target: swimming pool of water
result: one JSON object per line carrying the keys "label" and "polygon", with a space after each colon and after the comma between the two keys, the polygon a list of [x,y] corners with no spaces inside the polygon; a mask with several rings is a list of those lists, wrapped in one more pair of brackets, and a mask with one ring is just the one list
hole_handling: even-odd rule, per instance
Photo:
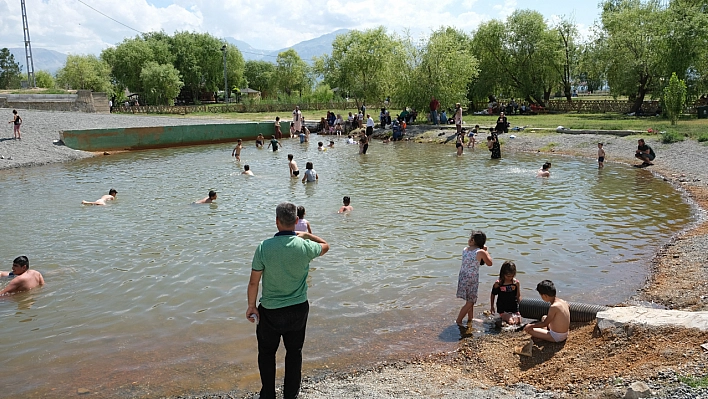
{"label": "swimming pool of water", "polygon": [[[314,233],[329,241],[332,251],[311,263],[309,298],[312,305],[304,356],[306,369],[336,367],[398,354],[423,353],[452,347],[460,336],[451,326],[462,303],[455,295],[461,253],[471,229],[485,230],[495,266],[483,269],[477,313],[488,308],[488,293],[503,260],[514,260],[525,296],[536,299],[535,284],[546,277],[556,282],[561,298],[604,305],[624,300],[645,282],[648,262],[656,248],[691,220],[690,208],[669,185],[645,170],[610,164],[600,171],[592,160],[531,154],[505,154],[502,160],[490,160],[488,151],[477,150],[456,158],[453,146],[374,142],[366,156],[358,156],[358,148],[338,140],[335,148],[319,153],[315,138],[308,146],[286,139],[282,151],[257,150],[247,142],[240,164],[233,160],[230,147],[215,145],[124,153],[65,164],[0,171],[1,252],[6,271],[15,256],[28,255],[32,267],[43,272],[47,286],[0,301],[4,337],[0,345],[7,397],[64,397],[83,387],[100,397],[149,396],[258,387],[254,326],[245,320],[246,290],[253,251],[258,243],[276,232],[274,207],[283,200],[305,206]],[[321,178],[319,183],[305,185],[288,177],[287,154],[292,152],[302,171],[310,160]],[[118,189],[117,201],[104,207],[80,205],[81,200],[96,200],[110,188]],[[553,162],[551,179],[537,179],[534,172],[548,159]],[[352,197],[353,213],[345,215],[336,214],[344,194]],[[212,188],[218,192],[217,204],[192,205]],[[243,165],[250,164],[255,177],[239,175]]]}

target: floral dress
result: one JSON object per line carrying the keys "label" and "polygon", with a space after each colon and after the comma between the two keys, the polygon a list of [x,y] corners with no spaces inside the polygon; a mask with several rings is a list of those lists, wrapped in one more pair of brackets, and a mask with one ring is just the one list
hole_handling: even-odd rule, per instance
{"label": "floral dress", "polygon": [[462,263],[458,279],[458,287],[456,297],[474,303],[477,301],[479,282],[479,262],[476,257],[479,248],[471,249],[467,247],[463,250],[462,257]]}

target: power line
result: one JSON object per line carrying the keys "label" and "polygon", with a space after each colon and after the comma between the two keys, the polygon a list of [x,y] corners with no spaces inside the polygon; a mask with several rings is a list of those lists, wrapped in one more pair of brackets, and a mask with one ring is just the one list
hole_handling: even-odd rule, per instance
{"label": "power line", "polygon": [[83,1],[81,0],[77,0],[77,1],[93,10],[102,15],[112,20],[117,23],[137,32],[142,34],[146,34],[145,33],[140,31],[125,24],[117,20],[102,12],[87,4]]}
{"label": "power line", "polygon": [[[106,14],[87,4],[81,0],[77,0],[77,1],[105,17],[110,19],[115,22],[121,25],[139,33],[145,35],[145,32],[140,31],[125,24]],[[264,57],[270,57],[277,58],[277,56],[267,54],[263,54],[254,52],[244,51],[239,49],[240,52],[250,54],[256,55]]]}

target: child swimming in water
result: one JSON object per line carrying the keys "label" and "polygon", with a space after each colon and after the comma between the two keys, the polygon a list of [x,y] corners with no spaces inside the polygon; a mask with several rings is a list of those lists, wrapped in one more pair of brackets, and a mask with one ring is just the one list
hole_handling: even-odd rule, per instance
{"label": "child swimming in water", "polygon": [[306,213],[304,206],[297,206],[297,212],[298,220],[295,226],[295,232],[300,231],[307,232],[312,234],[311,226],[309,222],[304,217]]}

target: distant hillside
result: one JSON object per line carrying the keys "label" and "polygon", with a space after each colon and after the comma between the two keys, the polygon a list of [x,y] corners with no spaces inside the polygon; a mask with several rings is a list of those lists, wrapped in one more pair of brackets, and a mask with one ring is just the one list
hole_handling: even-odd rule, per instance
{"label": "distant hillside", "polygon": [[[265,56],[271,52],[268,50],[262,50],[254,48],[247,43],[243,41],[232,38],[226,38],[226,41],[231,44],[236,46],[241,52],[243,56],[246,61],[253,60],[262,60]],[[269,56],[264,58],[270,58]]]}
{"label": "distant hillside", "polygon": [[[42,70],[47,71],[53,75],[61,68],[65,66],[67,55],[56,51],[33,47],[32,49],[33,63],[35,72]],[[23,73],[27,74],[25,48],[8,48],[14,57],[16,62],[20,64]]]}
{"label": "distant hillside", "polygon": [[[294,49],[304,61],[311,64],[313,57],[331,53],[332,43],[337,35],[347,33],[349,29],[342,29],[313,39],[301,42],[290,47],[273,51],[254,48],[247,43],[233,38],[226,38],[227,42],[232,44],[239,48],[243,55],[245,60],[263,60],[275,63],[278,54],[290,48]],[[44,70],[54,74],[65,65],[66,61],[67,55],[56,51],[40,48],[32,48],[34,69],[36,71]],[[15,59],[21,66],[23,73],[27,73],[25,52],[24,48],[9,48]]]}
{"label": "distant hillside", "polygon": [[237,46],[242,53],[245,60],[262,60],[275,63],[277,55],[281,52],[291,48],[295,50],[304,61],[311,63],[313,57],[331,53],[332,47],[332,43],[337,35],[344,34],[350,31],[347,29],[341,29],[334,32],[321,36],[317,38],[301,42],[292,46],[273,51],[256,49],[245,42],[232,38],[226,38],[227,42]]}

